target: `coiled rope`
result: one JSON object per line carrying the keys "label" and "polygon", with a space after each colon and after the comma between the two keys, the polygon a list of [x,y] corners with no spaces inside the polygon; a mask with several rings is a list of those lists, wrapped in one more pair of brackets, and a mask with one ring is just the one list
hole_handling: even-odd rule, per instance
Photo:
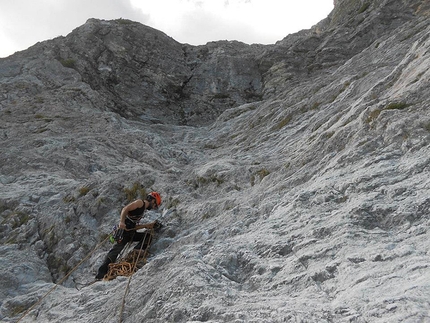
{"label": "coiled rope", "polygon": [[[129,289],[131,277],[139,268],[137,266],[139,261],[143,262],[142,267],[146,262],[147,256],[150,244],[154,234],[154,227],[149,230],[151,231],[147,231],[142,241],[146,241],[147,234],[150,234],[150,241],[143,253],[142,257],[140,257],[144,243],[142,243],[138,253],[131,254],[131,261],[128,254],[126,259],[118,263],[109,264],[109,271],[103,280],[111,280],[118,276],[130,276],[122,301],[120,315],[120,323],[122,322],[122,318],[125,305],[125,299]],[[72,273],[83,263],[111,237],[109,235],[102,241],[84,258],[73,268],[58,282],[23,314],[18,320],[17,323],[18,323],[23,319],[51,293],[60,285],[69,278]],[[146,227],[145,224],[126,231],[135,231]]]}

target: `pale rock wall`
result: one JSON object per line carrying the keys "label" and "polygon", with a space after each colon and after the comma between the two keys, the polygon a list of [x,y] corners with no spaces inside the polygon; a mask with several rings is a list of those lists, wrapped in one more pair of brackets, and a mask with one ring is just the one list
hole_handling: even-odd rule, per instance
{"label": "pale rock wall", "polygon": [[91,281],[110,245],[93,250],[118,221],[120,208],[128,202],[127,194],[141,189],[161,191],[164,201],[161,212],[149,212],[144,220],[153,220],[170,211],[162,220],[164,226],[153,245],[148,263],[133,276],[121,319],[126,322],[425,322],[429,320],[429,265],[430,115],[429,110],[430,56],[428,1],[336,1],[334,11],[314,28],[290,35],[270,46],[219,41],[196,47],[179,43],[159,31],[127,20],[103,21],[92,19],[66,36],[43,42],[0,61],[0,202],[1,280],[0,321],[15,322],[86,256],[90,257],[21,321],[25,322],[118,322],[127,279],[120,278],[82,288],[82,283]]}

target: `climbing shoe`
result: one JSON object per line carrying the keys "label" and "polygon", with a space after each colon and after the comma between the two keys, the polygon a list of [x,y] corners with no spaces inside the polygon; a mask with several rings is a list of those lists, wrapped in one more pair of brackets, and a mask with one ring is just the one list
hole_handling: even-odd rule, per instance
{"label": "climbing shoe", "polygon": [[106,275],[108,271],[108,265],[110,264],[105,262],[99,267],[97,275],[96,274],[95,279],[99,280],[103,279],[105,275]]}

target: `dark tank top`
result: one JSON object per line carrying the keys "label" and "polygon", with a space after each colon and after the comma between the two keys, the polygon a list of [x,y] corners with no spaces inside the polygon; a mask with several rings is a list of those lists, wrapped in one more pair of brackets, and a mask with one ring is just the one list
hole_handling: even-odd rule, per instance
{"label": "dark tank top", "polygon": [[138,208],[128,212],[127,218],[135,223],[139,222],[140,220],[143,216],[145,209],[146,209],[144,204],[141,208]]}

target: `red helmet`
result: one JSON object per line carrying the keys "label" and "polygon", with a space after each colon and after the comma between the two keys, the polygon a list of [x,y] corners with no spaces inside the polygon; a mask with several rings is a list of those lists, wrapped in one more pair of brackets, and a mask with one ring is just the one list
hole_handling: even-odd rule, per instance
{"label": "red helmet", "polygon": [[157,207],[161,205],[162,202],[160,194],[157,192],[154,191],[150,193],[149,192],[148,197],[151,196],[151,198],[155,199],[157,206]]}

